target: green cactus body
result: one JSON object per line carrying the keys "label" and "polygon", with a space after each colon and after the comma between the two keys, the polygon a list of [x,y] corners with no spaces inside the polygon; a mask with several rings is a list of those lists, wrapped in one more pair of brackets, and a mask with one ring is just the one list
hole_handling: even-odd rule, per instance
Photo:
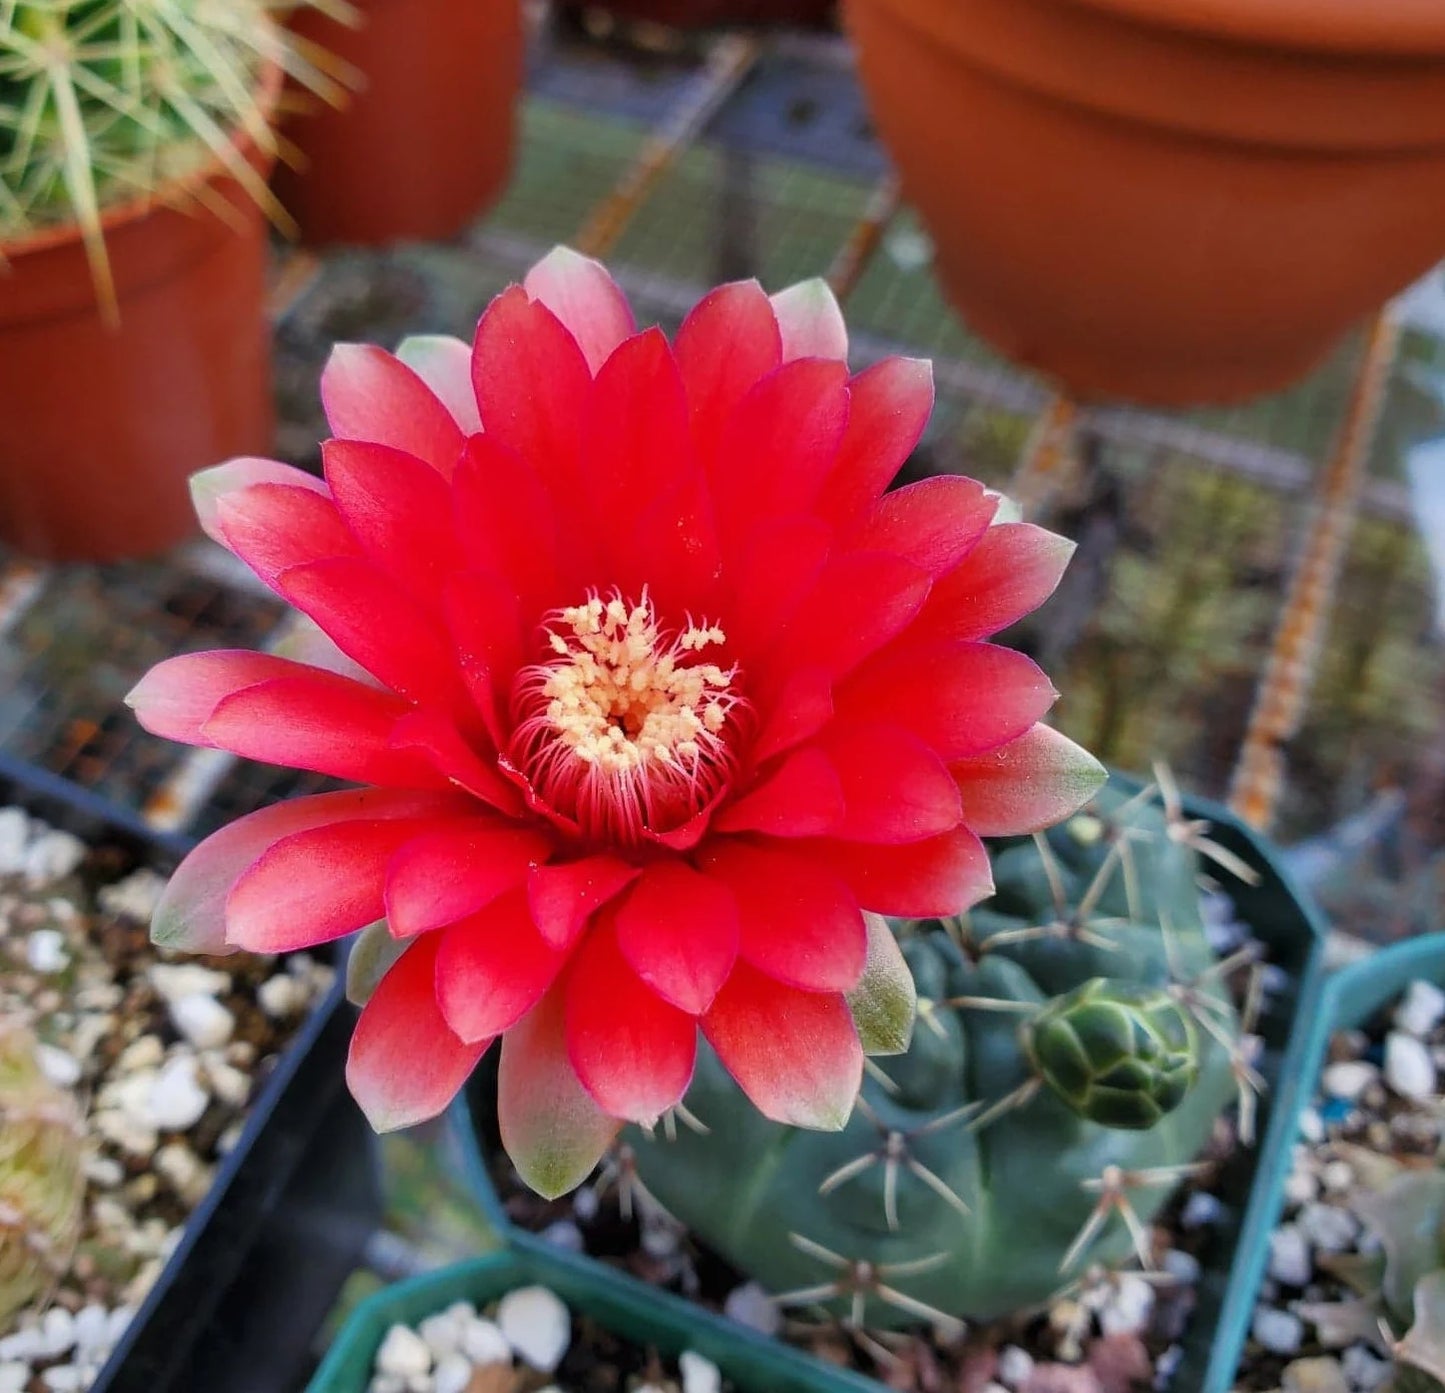
{"label": "green cactus body", "polygon": [[79,1227],[84,1186],[81,1145],[84,1133],[79,1107],[71,1094],[49,1083],[37,1062],[35,1040],[28,1030],[14,1022],[0,1023],[0,1327],[20,1308],[43,1292],[67,1261]]}
{"label": "green cactus body", "polygon": [[[880,1061],[890,1085],[868,1078],[861,1105],[840,1133],[805,1132],[767,1122],[749,1105],[714,1057],[704,1051],[685,1105],[709,1134],[678,1127],[676,1140],[635,1139],[639,1177],[659,1201],[732,1262],[775,1292],[812,1291],[837,1283],[830,1309],[860,1313],[874,1327],[917,1322],[931,1308],[950,1316],[985,1319],[1040,1306],[1092,1263],[1115,1263],[1131,1250],[1128,1228],[1113,1211],[1083,1245],[1076,1242],[1100,1199],[1100,1182],[1123,1179],[1133,1211],[1145,1225],[1170,1194],[1175,1175],[1137,1176],[1194,1161],[1236,1088],[1230,1049],[1241,1028],[1225,993],[1205,973],[1215,964],[1199,916],[1196,853],[1171,837],[1160,811],[1107,789],[1092,810],[1048,834],[1052,867],[1031,838],[1013,839],[994,856],[997,895],[960,925],[897,924],[920,999],[920,1016],[906,1054]],[[1113,844],[1127,830],[1131,874],[1126,877]],[[1063,887],[1063,913],[1056,904],[1050,870]],[[856,1264],[841,1272],[823,1250]]]}

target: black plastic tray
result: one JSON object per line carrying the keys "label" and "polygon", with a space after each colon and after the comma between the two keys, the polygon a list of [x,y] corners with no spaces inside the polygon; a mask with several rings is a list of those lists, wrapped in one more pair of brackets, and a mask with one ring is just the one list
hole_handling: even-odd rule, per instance
{"label": "black plastic tray", "polygon": [[[178,1246],[92,1388],[92,1393],[280,1393],[302,1385],[310,1369],[317,1335],[382,1214],[383,1193],[377,1140],[345,1089],[344,1065],[354,1014],[339,983],[314,1009],[268,1077],[248,1114],[241,1138],[219,1166],[210,1192],[190,1217]],[[19,806],[46,822],[120,854],[123,863],[170,871],[192,844],[184,835],[155,833],[133,814],[69,782],[0,753],[0,805]]]}

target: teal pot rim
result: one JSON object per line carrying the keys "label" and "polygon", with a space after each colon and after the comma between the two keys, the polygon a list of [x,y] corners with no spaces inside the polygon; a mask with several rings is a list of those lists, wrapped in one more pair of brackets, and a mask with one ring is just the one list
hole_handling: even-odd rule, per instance
{"label": "teal pot rim", "polygon": [[517,1287],[538,1284],[556,1293],[574,1313],[589,1315],[617,1335],[673,1356],[690,1349],[712,1361],[741,1393],[878,1393],[879,1385],[850,1372],[835,1369],[677,1297],[592,1260],[562,1251],[528,1234],[514,1231],[502,1250],[416,1276],[372,1295],[352,1312],[305,1393],[366,1393],[377,1348],[393,1323],[412,1325],[458,1300],[469,1300],[480,1306]]}
{"label": "teal pot rim", "polygon": [[[1254,1295],[1267,1260],[1273,1216],[1268,1209],[1269,1195],[1287,1172],[1299,1108],[1302,1074],[1322,986],[1326,921],[1286,867],[1273,843],[1220,804],[1186,797],[1185,814],[1211,823],[1211,836],[1254,866],[1262,877],[1257,887],[1232,882],[1227,889],[1239,912],[1289,976],[1285,989],[1274,995],[1257,1028],[1266,1045],[1259,1065],[1270,1087],[1259,1103],[1257,1147],[1240,1151],[1226,1163],[1220,1182],[1226,1209],[1214,1234],[1198,1290],[1198,1303],[1184,1341],[1184,1358],[1174,1377],[1174,1387],[1197,1393],[1229,1393],[1251,1323]],[[461,1173],[475,1201],[498,1232],[515,1239],[525,1234],[510,1220],[491,1180],[483,1134],[494,1122],[494,1090],[486,1088],[487,1064],[459,1096],[448,1115],[461,1160]],[[1111,778],[1128,789],[1144,786],[1137,777],[1111,770]],[[876,1389],[881,1385],[866,1379],[850,1386]],[[610,1273],[614,1270],[581,1256]]]}

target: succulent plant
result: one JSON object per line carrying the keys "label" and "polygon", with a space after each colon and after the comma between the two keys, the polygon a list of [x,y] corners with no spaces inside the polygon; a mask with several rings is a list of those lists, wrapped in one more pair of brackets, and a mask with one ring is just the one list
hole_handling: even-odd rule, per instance
{"label": "succulent plant", "polygon": [[1247,875],[1249,870],[1204,837],[1204,825],[1184,819],[1168,781],[1164,802],[1107,787],[1092,806],[1042,837],[1008,839],[995,850],[996,895],[958,921],[893,922],[918,993],[918,1024],[905,1051],[870,1072],[858,1108],[842,1133],[802,1132],[770,1123],[752,1110],[713,1058],[703,1056],[671,1137],[628,1134],[636,1176],[650,1195],[786,1304],[820,1304],[874,1328],[945,1317],[987,1318],[1040,1306],[1094,1264],[1114,1264],[1132,1251],[1148,1266],[1147,1222],[1195,1163],[1232,1095],[1244,1099],[1241,1132],[1249,1132],[1258,1077],[1247,1061],[1246,1034],[1224,978],[1253,961],[1253,948],[1217,962],[1204,932],[1200,911],[1201,851]]}
{"label": "succulent plant", "polygon": [[1445,1388],[1445,1163],[1423,1170],[1359,1148],[1347,1148],[1357,1184],[1349,1205],[1378,1240],[1378,1247],[1361,1253],[1320,1255],[1319,1262],[1358,1294],[1352,1301],[1303,1305],[1300,1313],[1321,1327],[1339,1329],[1348,1340],[1367,1339],[1396,1361],[1393,1393],[1441,1393]]}
{"label": "succulent plant", "polygon": [[[0,245],[56,224],[75,222],[82,231],[99,302],[110,319],[116,316],[115,289],[105,246],[103,212],[109,207],[141,196],[214,203],[206,187],[186,179],[217,161],[280,227],[289,223],[264,180],[232,138],[242,131],[264,152],[277,151],[270,106],[259,88],[263,70],[274,66],[327,99],[339,100],[344,91],[325,55],[290,38],[272,16],[277,0],[0,0]],[[340,0],[317,0],[331,9]]]}
{"label": "succulent plant", "polygon": [[73,1095],[49,1082],[38,1063],[36,1039],[23,1024],[13,1021],[0,1022],[0,1328],[14,1312],[44,1291],[67,1260],[79,1227],[84,1186],[81,1145],[84,1134],[80,1109]]}

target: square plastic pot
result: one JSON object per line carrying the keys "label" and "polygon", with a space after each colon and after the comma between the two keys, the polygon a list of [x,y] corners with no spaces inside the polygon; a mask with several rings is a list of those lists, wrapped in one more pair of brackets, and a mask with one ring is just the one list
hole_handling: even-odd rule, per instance
{"label": "square plastic pot", "polygon": [[[1266,1258],[1272,1222],[1264,1213],[1270,1182],[1287,1164],[1300,1100],[1301,1072],[1321,987],[1324,921],[1282,864],[1273,844],[1220,805],[1188,798],[1184,812],[1211,824],[1211,837],[1242,858],[1258,872],[1259,884],[1230,883],[1227,889],[1239,915],[1266,946],[1270,958],[1286,975],[1280,989],[1272,994],[1256,1028],[1264,1046],[1257,1064],[1269,1087],[1259,1102],[1256,1148],[1240,1148],[1223,1167],[1214,1191],[1224,1206],[1203,1257],[1196,1304],[1173,1387],[1193,1393],[1229,1393],[1248,1328],[1254,1293]],[[495,1065],[487,1057],[453,1107],[451,1119],[473,1197],[500,1234],[517,1235],[491,1180],[488,1161],[498,1150],[495,1104]],[[606,1281],[623,1280],[612,1268],[594,1262]],[[1126,785],[1140,786],[1131,776],[1112,776]],[[861,1386],[880,1387],[869,1379]]]}
{"label": "square plastic pot", "polygon": [[[347,1093],[343,1074],[353,1016],[339,983],[312,1011],[278,1061],[249,1109],[240,1139],[218,1166],[213,1185],[189,1219],[171,1257],[93,1385],[92,1393],[238,1393],[293,1387],[319,1329],[382,1215],[381,1171],[375,1137]],[[133,814],[43,770],[0,756],[0,806],[17,806],[57,828],[123,854],[122,870],[144,865],[168,873],[191,847],[187,837],[155,833]]]}
{"label": "square plastic pot", "polygon": [[410,1326],[462,1299],[481,1307],[518,1287],[541,1284],[559,1296],[575,1314],[590,1316],[605,1328],[635,1344],[673,1357],[689,1349],[711,1360],[740,1393],[876,1393],[878,1384],[845,1371],[835,1370],[675,1296],[589,1260],[556,1249],[525,1233],[513,1232],[508,1249],[409,1279],[368,1298],[350,1317],[309,1386],[306,1393],[366,1393],[376,1354],[388,1329],[396,1322]]}
{"label": "square plastic pot", "polygon": [[1300,1113],[1316,1096],[1331,1037],[1337,1031],[1363,1025],[1400,995],[1412,980],[1427,979],[1445,987],[1445,933],[1435,933],[1390,946],[1327,977],[1313,1009],[1301,1019],[1286,1116],[1283,1099],[1277,1106],[1272,1148],[1263,1155],[1247,1220],[1249,1242],[1231,1282],[1231,1298],[1222,1316],[1218,1336],[1221,1367],[1227,1358],[1227,1381],[1208,1384],[1209,1393],[1230,1387],[1248,1338],[1257,1294],[1267,1266],[1269,1239],[1281,1217],[1286,1182],[1292,1168],[1292,1148],[1298,1137]]}

